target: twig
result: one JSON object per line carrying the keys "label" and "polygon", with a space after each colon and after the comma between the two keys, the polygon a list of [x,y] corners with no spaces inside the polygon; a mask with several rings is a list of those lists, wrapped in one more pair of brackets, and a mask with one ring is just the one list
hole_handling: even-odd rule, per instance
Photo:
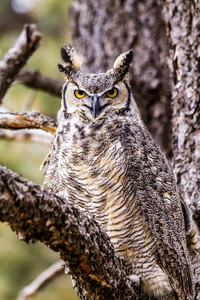
{"label": "twig", "polygon": [[64,270],[64,265],[63,261],[59,261],[53,264],[39,275],[32,283],[27,286],[23,288],[18,297],[17,300],[26,300],[28,299],[35,294],[46,284],[57,276],[61,274]]}
{"label": "twig", "polygon": [[18,74],[20,70],[26,63],[28,59],[39,46],[39,42],[41,38],[41,33],[37,31],[37,28],[35,24],[26,24],[24,28],[19,37],[13,46],[13,47],[8,50],[4,57],[0,62],[0,103],[6,92],[9,87],[15,79]]}
{"label": "twig", "polygon": [[9,140],[26,141],[33,142],[37,143],[50,145],[52,141],[53,137],[51,133],[38,129],[37,130],[33,129],[23,129],[16,131],[14,130],[0,129],[0,138],[3,139]]}
{"label": "twig", "polygon": [[47,116],[40,114],[40,112],[36,111],[28,111],[30,112],[18,113],[14,113],[8,112],[10,113],[4,112],[0,112],[0,128],[6,129],[10,129],[14,130],[31,128],[40,129],[52,133],[50,134],[55,134],[57,125],[55,120],[54,120]]}
{"label": "twig", "polygon": [[14,83],[14,84],[21,83],[29,87],[47,92],[56,96],[61,97],[61,93],[63,82],[52,78],[51,77],[47,77],[42,75],[37,71],[36,70],[22,69],[18,75]]}
{"label": "twig", "polygon": [[30,111],[33,104],[36,98],[37,94],[37,90],[30,90],[30,92],[26,100],[24,105],[24,109],[22,110],[26,111]]}

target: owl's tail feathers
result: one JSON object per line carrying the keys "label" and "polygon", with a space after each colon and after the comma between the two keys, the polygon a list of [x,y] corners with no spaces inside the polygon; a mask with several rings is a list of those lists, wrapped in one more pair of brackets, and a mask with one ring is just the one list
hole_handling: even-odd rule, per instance
{"label": "owl's tail feathers", "polygon": [[137,285],[138,290],[140,286],[140,279],[137,275],[133,274],[129,275],[129,277],[131,281],[136,283]]}
{"label": "owl's tail feathers", "polygon": [[194,285],[195,295],[193,299],[200,300],[200,236],[198,228],[195,222],[193,220],[193,225],[191,230],[187,238],[188,247],[190,251],[191,257],[192,266],[193,274]]}
{"label": "owl's tail feathers", "polygon": [[190,250],[195,250],[200,251],[200,237],[199,232],[197,226],[195,222],[193,222],[193,225],[189,235],[188,236],[188,242]]}

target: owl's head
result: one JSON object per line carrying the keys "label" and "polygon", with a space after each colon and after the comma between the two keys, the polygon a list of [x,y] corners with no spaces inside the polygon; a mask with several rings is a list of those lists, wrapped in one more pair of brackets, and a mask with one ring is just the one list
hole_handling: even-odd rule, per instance
{"label": "owl's head", "polygon": [[107,115],[119,113],[120,111],[129,111],[130,99],[131,95],[129,85],[126,76],[133,58],[133,49],[121,54],[115,61],[112,69],[107,71],[106,73],[96,74],[86,74],[81,72],[82,59],[76,52],[74,48],[70,46],[63,46],[61,49],[61,55],[64,62],[63,64],[58,64],[58,68],[67,80],[67,81],[63,88],[63,92],[62,107],[64,115],[73,114],[77,114],[86,120],[93,122]]}

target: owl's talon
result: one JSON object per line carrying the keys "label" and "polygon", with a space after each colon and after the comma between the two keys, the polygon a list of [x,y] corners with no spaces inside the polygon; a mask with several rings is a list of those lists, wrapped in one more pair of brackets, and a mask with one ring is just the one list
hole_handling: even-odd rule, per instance
{"label": "owl's talon", "polygon": [[136,283],[137,285],[138,290],[140,286],[140,279],[137,275],[133,274],[129,275],[129,277],[131,281]]}

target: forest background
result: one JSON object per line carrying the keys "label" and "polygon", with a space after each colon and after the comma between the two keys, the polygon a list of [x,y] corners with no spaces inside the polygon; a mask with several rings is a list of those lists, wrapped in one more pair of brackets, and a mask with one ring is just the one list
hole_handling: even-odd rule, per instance
{"label": "forest background", "polygon": [[[61,62],[60,53],[61,44],[73,43],[86,59],[85,71],[96,72],[103,72],[112,67],[113,60],[122,52],[134,48],[134,61],[130,71],[130,76],[132,91],[140,110],[144,121],[153,137],[165,153],[172,165],[179,188],[186,202],[190,207],[196,221],[200,226],[200,203],[199,199],[200,181],[200,48],[200,5],[198,0],[146,0],[142,1],[138,0],[86,0],[61,1],[47,0],[0,0],[0,60],[22,31],[24,24],[35,23],[43,36],[38,49],[28,61],[26,68],[37,70],[43,75],[58,79],[60,83],[65,82],[57,68],[57,63]],[[0,299],[7,300],[15,299],[22,287],[28,284],[43,270],[59,257],[40,244],[28,245],[19,241],[14,233],[4,224],[0,224]],[[0,129],[0,163],[37,184],[42,184],[44,179],[39,167],[50,148],[49,142],[44,139],[38,143],[31,143],[24,140],[26,135],[14,142],[11,132],[6,134],[7,140]],[[27,110],[36,110],[55,119],[60,105],[61,96],[58,92],[56,97],[38,90],[28,88],[24,85],[14,83],[3,99],[2,109],[6,109],[10,111],[23,112]],[[36,299],[77,299],[74,292],[71,288],[70,277],[62,275],[36,296]]]}
{"label": "forest background", "polygon": [[[26,23],[36,23],[40,31],[43,35],[42,40],[38,49],[28,61],[26,67],[40,71],[43,75],[50,76],[64,81],[60,73],[57,68],[57,63],[61,62],[60,53],[60,48],[63,43],[67,44],[72,42],[69,24],[69,8],[72,1],[60,0],[42,0],[20,1],[0,0],[0,60],[18,37]],[[16,299],[18,294],[23,287],[27,285],[39,275],[44,270],[54,262],[58,260],[58,254],[54,253],[42,244],[38,243],[33,245],[24,243],[19,240],[14,232],[4,223],[0,223],[0,299],[5,300],[9,300]],[[44,180],[44,176],[39,169],[41,163],[50,149],[50,144],[22,141],[15,141],[0,138],[0,163],[6,166],[12,170],[19,173],[26,178],[38,184],[42,184]],[[37,110],[56,119],[58,109],[60,108],[60,98],[40,91],[31,90],[22,84],[16,84],[11,87],[7,93],[3,101],[3,107],[11,111],[15,111],[22,112],[26,110]],[[69,275],[65,275],[64,270],[61,275],[33,298],[40,300],[52,300],[56,299],[63,300],[71,300],[78,299],[76,293],[73,289]]]}

